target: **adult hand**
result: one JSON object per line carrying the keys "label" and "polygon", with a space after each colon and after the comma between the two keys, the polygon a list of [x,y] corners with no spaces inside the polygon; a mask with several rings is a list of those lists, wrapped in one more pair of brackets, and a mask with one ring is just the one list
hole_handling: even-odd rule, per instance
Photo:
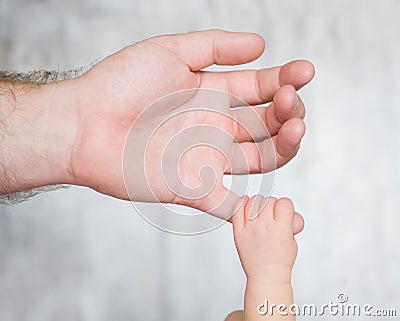
{"label": "adult hand", "polygon": [[[312,64],[306,61],[293,61],[281,67],[258,70],[245,70],[226,72],[210,72],[201,70],[213,64],[222,65],[235,65],[249,62],[260,56],[264,49],[264,41],[259,35],[250,33],[235,33],[217,30],[210,30],[184,34],[160,36],[137,43],[124,49],[105,59],[81,77],[76,80],[76,132],[73,144],[70,167],[74,183],[88,186],[102,193],[123,199],[129,199],[124,183],[122,161],[124,146],[130,126],[147,106],[165,95],[186,89],[197,88],[208,88],[221,90],[239,97],[249,104],[265,123],[274,143],[276,158],[276,167],[282,166],[296,155],[306,127],[302,120],[305,114],[304,105],[295,92],[313,79],[314,71]],[[129,178],[130,184],[135,191],[134,200],[141,201],[156,201],[189,205],[204,211],[210,211],[228,192],[217,182],[215,192],[204,198],[193,201],[174,195],[167,189],[157,167],[146,171],[154,195],[139,192],[144,185],[142,179]],[[196,123],[211,124],[226,128],[241,145],[247,156],[250,172],[254,173],[270,171],[276,169],[260,163],[260,158],[256,156],[256,145],[251,137],[239,126],[232,126],[227,119],[217,124],[213,120],[213,115],[206,113],[189,123],[178,117],[175,119],[176,131],[182,128]],[[211,165],[217,172],[219,182],[225,172],[229,172],[223,160],[214,160],[209,164],[209,150],[200,147],[196,152],[196,166],[182,165],[180,172],[185,174],[189,181],[195,181],[198,176],[198,169],[206,165]],[[235,118],[244,122],[249,111],[242,109],[231,111]],[[254,106],[273,101],[268,108]],[[161,110],[154,117],[165,116],[168,112]],[[142,137],[138,133],[131,133],[133,141],[136,134],[138,140]],[[302,225],[301,219],[297,218],[294,225]],[[139,167],[143,165],[132,163],[132,167]],[[137,160],[144,157],[139,154]],[[245,173],[248,169],[243,169],[241,173]]]}
{"label": "adult hand", "polygon": [[[314,71],[312,64],[306,61],[293,61],[281,67],[258,70],[245,70],[226,72],[210,72],[201,70],[212,65],[236,65],[249,62],[260,56],[264,49],[264,41],[260,36],[250,33],[235,33],[217,30],[210,30],[184,34],[159,36],[136,43],[106,58],[80,77],[65,81],[41,86],[26,93],[26,86],[18,86],[8,100],[15,100],[18,108],[14,108],[13,116],[21,125],[28,119],[33,126],[29,127],[24,145],[32,149],[33,161],[26,161],[25,167],[33,165],[37,168],[36,175],[32,172],[22,175],[25,182],[16,187],[2,188],[2,193],[17,191],[27,187],[33,187],[51,184],[64,183],[87,186],[105,194],[122,199],[129,199],[124,180],[122,161],[125,143],[131,125],[148,106],[165,95],[192,88],[207,88],[221,90],[243,99],[259,115],[271,136],[252,137],[242,128],[226,121],[216,124],[209,113],[189,124],[213,124],[229,132],[247,156],[248,168],[236,168],[235,173],[256,173],[270,171],[285,164],[296,155],[306,127],[302,120],[305,114],[304,105],[295,92],[313,79]],[[156,201],[189,205],[204,211],[211,211],[216,203],[229,194],[219,183],[213,195],[192,201],[169,193],[162,177],[153,175],[150,179],[153,195],[135,193],[133,201]],[[198,178],[198,169],[207,165],[213,166],[219,182],[223,174],[232,170],[219,159],[208,162],[208,150],[200,148],[193,152],[197,158],[195,171],[190,165],[179,169],[190,181],[194,176]],[[273,142],[276,164],[262,164],[256,154],[257,146],[253,140],[269,140]],[[249,125],[248,112],[244,108],[230,111],[234,118]],[[295,233],[302,229],[303,221],[298,215],[294,221]],[[18,155],[5,160],[1,165],[7,169]],[[21,140],[15,139],[16,150],[22,150]],[[143,184],[143,180],[137,180],[138,191]],[[271,102],[268,108],[255,106]],[[176,118],[176,130],[181,127]],[[143,166],[142,162],[131,166]],[[221,217],[227,214],[216,213]],[[135,155],[138,159],[144,155]],[[151,167],[146,173],[152,173]],[[39,114],[36,106],[40,106]]]}

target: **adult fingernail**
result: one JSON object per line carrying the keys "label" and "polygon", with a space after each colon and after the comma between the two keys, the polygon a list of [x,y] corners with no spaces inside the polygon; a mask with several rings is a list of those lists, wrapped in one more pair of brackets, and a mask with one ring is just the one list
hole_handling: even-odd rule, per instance
{"label": "adult fingernail", "polygon": [[299,99],[296,93],[296,100],[294,106],[293,105],[292,110],[296,110],[299,105]]}

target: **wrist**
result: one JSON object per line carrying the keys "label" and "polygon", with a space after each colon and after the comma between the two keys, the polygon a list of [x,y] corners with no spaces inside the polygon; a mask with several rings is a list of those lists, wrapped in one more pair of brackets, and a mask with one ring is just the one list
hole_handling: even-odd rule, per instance
{"label": "wrist", "polygon": [[288,265],[284,264],[267,264],[253,269],[246,273],[248,282],[251,281],[266,283],[291,283],[292,267]]}
{"label": "wrist", "polygon": [[74,175],[71,162],[73,150],[78,124],[78,117],[76,97],[78,90],[78,79],[70,79],[55,83],[46,84],[43,90],[43,98],[47,106],[47,111],[48,115],[47,119],[46,130],[42,139],[47,143],[46,154],[49,160],[48,165],[52,176],[55,181],[51,184],[74,184]]}

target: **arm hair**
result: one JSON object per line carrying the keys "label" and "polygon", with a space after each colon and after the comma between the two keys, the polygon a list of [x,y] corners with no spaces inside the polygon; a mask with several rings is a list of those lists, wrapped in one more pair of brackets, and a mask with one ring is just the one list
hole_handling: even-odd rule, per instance
{"label": "arm hair", "polygon": [[[46,83],[50,83],[54,82],[78,77],[88,70],[88,67],[80,67],[82,68],[73,69],[61,72],[55,71],[47,71],[43,70],[26,72],[4,71],[0,71],[0,96],[6,96],[10,101],[10,109],[7,111],[5,117],[0,113],[0,144],[2,144],[4,137],[7,135],[5,119],[14,111],[17,98],[13,89],[16,83],[22,83],[27,85],[27,89]],[[0,206],[13,205],[19,203],[39,194],[38,193],[52,191],[61,188],[67,188],[67,185],[54,185],[30,189],[24,191],[8,194],[0,195]],[[15,179],[15,173],[4,167],[1,163],[1,154],[0,156],[0,167],[1,179],[4,184],[11,184]]]}

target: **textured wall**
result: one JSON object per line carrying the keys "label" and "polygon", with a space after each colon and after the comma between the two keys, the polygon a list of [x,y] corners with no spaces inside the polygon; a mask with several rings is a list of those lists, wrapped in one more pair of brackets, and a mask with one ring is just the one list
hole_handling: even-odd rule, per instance
{"label": "textured wall", "polygon": [[[306,58],[315,63],[317,73],[312,85],[301,91],[308,107],[306,139],[297,158],[278,172],[274,195],[292,197],[298,209],[306,218],[306,229],[298,238],[300,250],[294,273],[295,296],[298,303],[323,303],[335,299],[338,292],[347,292],[352,303],[369,303],[379,307],[400,307],[400,243],[398,230],[400,225],[400,105],[400,45],[398,38],[400,31],[400,0],[331,1],[264,0],[204,1],[73,0],[67,1],[45,0],[0,0],[0,70],[63,69],[89,64],[128,44],[152,35],[210,28],[220,28],[260,32],[267,40],[267,53],[249,67],[255,68],[279,64],[291,59]],[[175,236],[161,232],[146,223],[132,209],[130,204],[109,198],[83,188],[72,188],[42,195],[14,207],[0,208],[0,321],[85,320],[89,321],[162,320],[187,321],[222,320],[229,311],[241,307],[244,278],[234,247],[230,225],[207,234],[193,237]]]}

